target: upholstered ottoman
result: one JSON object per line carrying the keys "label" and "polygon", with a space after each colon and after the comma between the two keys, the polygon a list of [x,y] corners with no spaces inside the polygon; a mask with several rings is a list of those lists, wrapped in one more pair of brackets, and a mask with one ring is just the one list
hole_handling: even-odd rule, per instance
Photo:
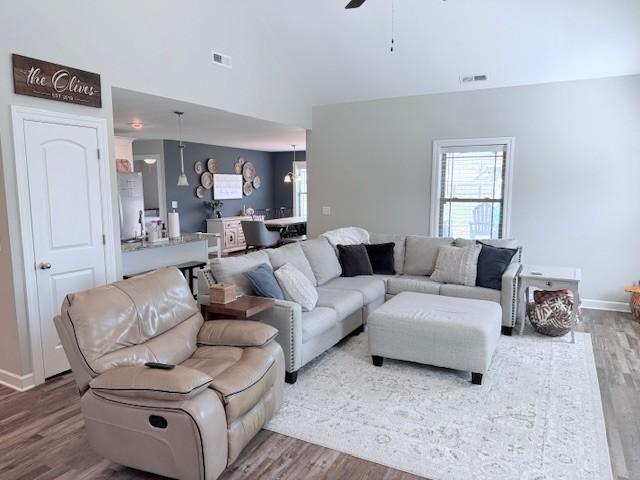
{"label": "upholstered ottoman", "polygon": [[369,349],[374,365],[381,366],[385,357],[472,372],[472,382],[479,385],[491,362],[501,331],[501,306],[495,302],[408,292],[403,292],[394,297],[380,307],[369,317],[368,324]]}

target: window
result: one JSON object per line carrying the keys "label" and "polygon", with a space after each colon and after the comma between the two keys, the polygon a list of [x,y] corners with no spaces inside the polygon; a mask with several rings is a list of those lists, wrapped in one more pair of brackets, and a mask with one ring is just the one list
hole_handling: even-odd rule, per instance
{"label": "window", "polygon": [[505,238],[509,235],[510,189],[514,138],[492,138],[476,140],[440,141],[434,142],[431,219],[431,235],[443,237],[458,237],[474,239]]}
{"label": "window", "polygon": [[293,215],[307,217],[307,173],[306,162],[302,161],[297,161],[293,163],[293,169],[294,176],[293,193],[294,197],[293,202],[294,209]]}

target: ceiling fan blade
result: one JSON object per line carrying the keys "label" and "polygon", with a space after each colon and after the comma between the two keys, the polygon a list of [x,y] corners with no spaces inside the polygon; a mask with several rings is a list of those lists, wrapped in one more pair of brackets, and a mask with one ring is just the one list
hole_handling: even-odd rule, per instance
{"label": "ceiling fan blade", "polygon": [[366,0],[351,0],[346,6],[345,8],[347,9],[351,9],[360,7]]}

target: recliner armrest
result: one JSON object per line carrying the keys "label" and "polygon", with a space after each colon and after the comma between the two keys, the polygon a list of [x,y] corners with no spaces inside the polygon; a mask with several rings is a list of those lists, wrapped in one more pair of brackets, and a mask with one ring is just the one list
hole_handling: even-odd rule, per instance
{"label": "recliner armrest", "polygon": [[111,369],[95,378],[90,383],[90,388],[98,392],[104,392],[125,397],[138,397],[159,400],[169,400],[180,401],[193,397],[208,387],[213,379],[209,376],[197,370],[177,364],[172,370],[165,370],[149,368],[144,366],[138,366],[122,367]]}
{"label": "recliner armrest", "polygon": [[204,323],[197,336],[197,343],[201,345],[214,346],[259,347],[265,345],[275,338],[278,333],[277,329],[269,325],[260,322],[241,320],[212,320]]}

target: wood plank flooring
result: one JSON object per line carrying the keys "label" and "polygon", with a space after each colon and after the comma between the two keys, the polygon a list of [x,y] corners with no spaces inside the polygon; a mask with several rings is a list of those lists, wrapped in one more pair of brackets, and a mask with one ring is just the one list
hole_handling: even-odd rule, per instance
{"label": "wood plank flooring", "polygon": [[[75,384],[70,374],[64,374],[26,393],[18,393],[0,385],[0,480],[7,480],[107,480],[160,479],[160,477],[113,464],[94,453],[87,444]],[[632,321],[629,314],[585,310],[585,320],[579,329],[592,333],[595,355],[615,480],[640,480],[640,391],[640,325]],[[263,431],[252,440],[239,459],[220,477],[225,480],[254,479],[269,480],[332,479],[343,478],[356,479],[411,480],[420,478],[338,452],[268,431]]]}

